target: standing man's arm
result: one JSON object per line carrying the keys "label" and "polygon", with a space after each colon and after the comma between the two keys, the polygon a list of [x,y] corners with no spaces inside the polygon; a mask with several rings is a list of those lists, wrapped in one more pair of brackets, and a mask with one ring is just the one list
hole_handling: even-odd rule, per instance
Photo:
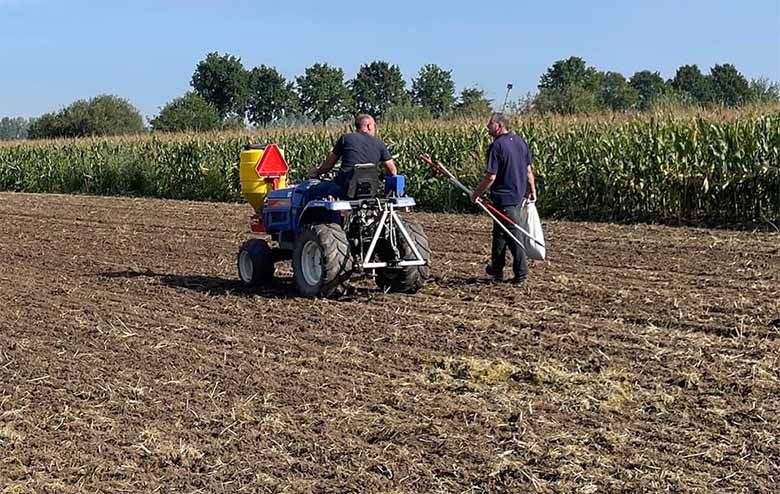
{"label": "standing man's arm", "polygon": [[527,184],[528,183],[527,191],[526,195],[529,201],[534,202],[537,198],[537,192],[535,182],[535,177],[532,168],[529,163],[528,169],[527,167],[528,173],[527,172],[528,178]]}
{"label": "standing man's arm", "polygon": [[495,181],[499,168],[499,161],[500,159],[497,148],[494,143],[489,146],[488,153],[488,161],[486,169],[486,174],[482,180],[474,190],[471,197],[472,202],[477,202],[481,195],[492,186]]}
{"label": "standing man's arm", "polygon": [[496,178],[496,174],[487,173],[483,179],[473,192],[471,198],[472,202],[476,202],[479,197],[493,184]]}

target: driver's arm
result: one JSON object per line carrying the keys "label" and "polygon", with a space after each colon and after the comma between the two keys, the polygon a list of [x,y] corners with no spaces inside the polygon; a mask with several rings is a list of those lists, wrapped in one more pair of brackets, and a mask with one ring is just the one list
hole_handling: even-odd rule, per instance
{"label": "driver's arm", "polygon": [[383,162],[382,163],[382,164],[390,175],[395,176],[397,175],[397,166],[392,158],[388,160]]}
{"label": "driver's arm", "polygon": [[338,162],[339,158],[335,153],[331,152],[321,165],[310,172],[308,176],[310,178],[317,178],[331,170],[335,165]]}

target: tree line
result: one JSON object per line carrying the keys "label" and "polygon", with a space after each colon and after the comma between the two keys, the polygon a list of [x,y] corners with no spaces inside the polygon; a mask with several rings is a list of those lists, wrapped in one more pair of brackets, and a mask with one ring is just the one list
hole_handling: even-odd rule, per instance
{"label": "tree line", "polygon": [[379,119],[438,118],[454,113],[461,114],[490,113],[490,102],[479,88],[466,88],[457,99],[451,72],[432,64],[423,66],[408,90],[399,66],[382,61],[375,61],[361,66],[354,79],[346,80],[343,69],[324,63],[318,63],[306,68],[304,73],[291,81],[286,80],[275,68],[263,65],[247,70],[240,59],[228,54],[211,53],[197,65],[191,80],[193,90],[165,105],[158,116],[150,121],[152,128],[159,130],[172,130],[214,128],[221,125],[242,126],[245,122],[262,127],[281,122],[308,122],[324,124],[333,119],[342,119],[356,113],[370,113]]}
{"label": "tree line", "polygon": [[[308,123],[324,124],[330,121],[347,119],[357,113],[370,113],[380,120],[416,120],[449,118],[455,116],[487,116],[493,109],[493,104],[479,87],[464,88],[457,97],[451,72],[433,64],[423,65],[408,87],[398,66],[380,60],[362,65],[353,79],[346,80],[343,69],[324,63],[316,63],[292,80],[287,80],[273,67],[262,65],[248,70],[236,56],[212,52],[196,65],[190,83],[193,89],[165,104],[148,125],[154,131],[208,130]],[[706,75],[695,64],[678,67],[674,78],[665,81],[658,72],[642,70],[627,78],[621,73],[596,69],[577,56],[555,62],[540,78],[538,92],[504,103],[508,111],[515,113],[548,113],[567,114],[609,111],[644,111],[667,107],[720,105],[734,107],[749,103],[780,102],[780,85],[764,79],[747,80],[732,64],[714,65]],[[36,119],[4,118],[0,121],[0,139],[75,137],[136,133],[146,131],[141,113],[128,101],[115,95],[100,95],[88,100],[79,100],[57,112],[47,113]]]}
{"label": "tree line", "polygon": [[731,64],[714,65],[707,74],[703,74],[697,65],[684,65],[678,68],[673,78],[664,81],[659,72],[645,70],[636,72],[628,79],[618,72],[603,72],[588,66],[584,60],[578,57],[571,57],[554,63],[541,78],[538,87],[539,93],[530,100],[528,107],[541,113],[552,112],[563,114],[635,110],[644,111],[666,106],[719,106],[736,107],[749,103],[764,103],[780,100],[780,86],[765,79],[756,79],[749,81]]}

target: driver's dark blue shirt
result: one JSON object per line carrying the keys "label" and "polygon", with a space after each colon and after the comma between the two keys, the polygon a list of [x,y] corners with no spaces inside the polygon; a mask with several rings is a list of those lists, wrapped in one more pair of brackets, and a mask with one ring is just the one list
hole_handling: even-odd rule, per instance
{"label": "driver's dark blue shirt", "polygon": [[342,134],[333,148],[333,153],[342,161],[335,181],[343,188],[349,181],[354,170],[354,165],[368,163],[379,164],[391,159],[390,153],[384,143],[378,138],[367,133],[358,132]]}
{"label": "driver's dark blue shirt", "polygon": [[521,204],[526,193],[528,169],[532,161],[532,156],[527,144],[521,137],[510,132],[498,136],[488,148],[488,155],[487,174],[496,174],[496,178],[490,189],[490,194],[492,202],[499,206],[515,206]]}

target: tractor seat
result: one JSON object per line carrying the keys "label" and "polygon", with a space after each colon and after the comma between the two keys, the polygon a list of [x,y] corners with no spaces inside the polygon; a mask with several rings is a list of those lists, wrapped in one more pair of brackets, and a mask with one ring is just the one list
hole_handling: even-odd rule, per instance
{"label": "tractor seat", "polygon": [[372,163],[358,164],[354,165],[354,170],[346,188],[346,192],[347,198],[351,200],[369,198],[375,198],[379,194],[380,188],[379,170],[377,165]]}

